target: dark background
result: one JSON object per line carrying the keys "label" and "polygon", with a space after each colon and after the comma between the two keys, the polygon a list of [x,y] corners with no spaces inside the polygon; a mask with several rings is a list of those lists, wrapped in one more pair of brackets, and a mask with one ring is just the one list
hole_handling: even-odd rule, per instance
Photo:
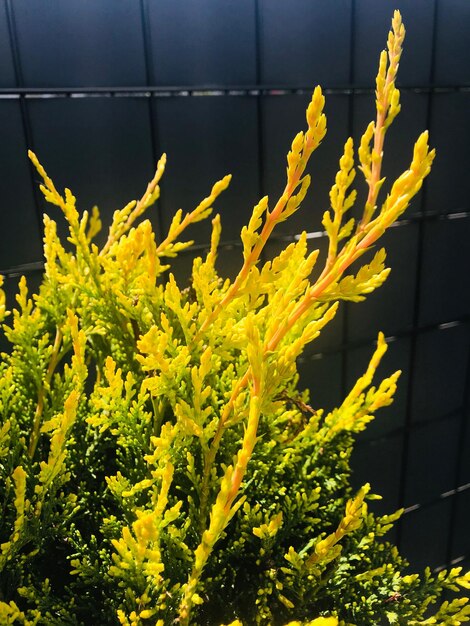
{"label": "dark background", "polygon": [[[216,204],[224,222],[220,269],[233,275],[240,264],[239,232],[257,199],[267,192],[273,200],[284,186],[285,156],[294,133],[305,127],[304,111],[314,84],[321,83],[327,95],[328,135],[310,163],[314,183],[301,211],[278,228],[266,254],[273,254],[305,228],[313,243],[325,246],[320,221],[347,134],[359,137],[374,113],[373,89],[379,52],[384,46],[394,8],[401,9],[408,34],[399,75],[403,108],[386,141],[385,171],[392,178],[409,164],[415,138],[427,127],[438,155],[430,178],[403,219],[384,237],[393,271],[385,286],[362,304],[342,306],[341,315],[301,359],[302,385],[310,387],[313,407],[336,406],[368,362],[378,330],[384,330],[390,346],[380,373],[403,369],[395,405],[381,412],[360,440],[354,455],[355,484],[371,481],[374,490],[385,497],[374,510],[390,512],[402,505],[407,511],[393,538],[415,567],[469,562],[470,476],[470,330],[469,326],[470,212],[470,1],[456,0],[0,0],[0,271],[5,274],[10,304],[22,272],[35,287],[42,273],[42,212],[58,217],[55,208],[46,206],[37,190],[38,178],[27,160],[26,149],[32,147],[60,189],[66,185],[74,191],[83,210],[97,203],[107,225],[114,210],[142,193],[163,150],[169,158],[159,206],[150,210],[157,232],[165,232],[176,208],[192,209],[216,180],[230,171],[234,176],[231,187]],[[196,225],[191,232],[198,244],[174,264],[179,278],[189,274],[192,256],[209,241],[209,222]]]}

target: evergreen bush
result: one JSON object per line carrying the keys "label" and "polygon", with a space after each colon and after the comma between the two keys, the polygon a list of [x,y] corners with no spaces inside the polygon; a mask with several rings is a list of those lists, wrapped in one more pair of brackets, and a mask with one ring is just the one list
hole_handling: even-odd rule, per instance
{"label": "evergreen bush", "polygon": [[167,235],[157,242],[149,220],[137,220],[158,197],[165,156],[142,198],[115,212],[106,242],[100,249],[92,240],[101,227],[98,210],[80,215],[70,189],[60,194],[33,153],[29,154],[43,180],[41,188],[47,200],[60,208],[69,226],[68,245],[60,242],[54,220],[44,216],[45,274],[38,293],[30,297],[24,276],[20,282],[15,311],[6,313],[4,296],[0,304],[9,352],[2,355],[0,370],[0,623],[56,626],[204,624],[425,625],[457,625],[470,619],[467,598],[441,599],[442,593],[470,587],[470,576],[457,568],[437,573],[409,574],[395,546],[381,539],[402,513],[378,517],[368,511],[369,485],[352,493],[349,461],[356,433],[363,430],[379,408],[391,403],[399,372],[373,385],[374,372],[387,347],[381,333],[368,367],[339,407],[327,414],[311,408],[307,391],[299,391],[296,359],[334,317],[340,301],[359,301],[383,283],[389,273],[381,248],[354,274],[350,266],[370,252],[386,229],[402,214],[429,172],[434,155],[425,132],[417,139],[410,167],[391,186],[383,202],[378,202],[384,136],[401,107],[395,81],[404,35],[400,14],[395,12],[387,50],[381,54],[376,86],[377,119],[366,128],[356,154],[369,193],[358,220],[347,216],[356,201],[353,139],[347,139],[323,220],[329,243],[326,258],[308,249],[305,232],[271,261],[259,262],[273,228],[298,210],[311,181],[304,171],[309,158],[325,136],[324,96],[317,86],[306,112],[308,129],[295,135],[288,157],[285,191],[273,206],[263,197],[242,232],[243,264],[234,281],[221,278],[215,267],[221,228],[219,215],[212,220],[211,246],[204,258],[195,258],[189,286],[179,286],[169,271],[171,259],[192,243],[178,240],[186,227],[209,216],[214,201],[230,182],[229,175],[215,184],[210,194],[191,213],[176,212]]}

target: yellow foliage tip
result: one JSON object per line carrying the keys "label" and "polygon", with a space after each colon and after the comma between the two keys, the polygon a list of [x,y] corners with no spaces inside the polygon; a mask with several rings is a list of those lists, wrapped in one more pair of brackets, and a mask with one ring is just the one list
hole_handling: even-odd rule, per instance
{"label": "yellow foliage tip", "polygon": [[[7,316],[8,312],[6,309],[6,298],[5,293],[1,288],[0,290],[0,321],[1,323],[6,316]],[[0,287],[3,283],[4,277],[0,274]]]}
{"label": "yellow foliage tip", "polygon": [[371,173],[372,158],[370,145],[375,132],[375,122],[371,121],[367,127],[364,133],[361,138],[360,145],[358,151],[359,160],[361,164],[360,168],[364,175],[366,181],[370,181]]}
{"label": "yellow foliage tip", "polygon": [[163,152],[157,164],[156,172],[161,172],[165,168],[167,161],[167,154]]}
{"label": "yellow foliage tip", "polygon": [[102,222],[100,218],[100,214],[97,206],[96,205],[92,207],[92,212],[88,224],[88,231],[86,236],[88,241],[91,241],[95,236],[97,234],[101,231],[102,227]]}
{"label": "yellow foliage tip", "polygon": [[270,520],[267,524],[265,523],[258,527],[254,527],[252,531],[254,535],[261,539],[267,539],[275,536],[282,525],[283,519],[283,515],[281,511]]}
{"label": "yellow foliage tip", "polygon": [[429,173],[432,162],[435,157],[435,149],[429,150],[428,140],[429,138],[429,132],[427,131],[422,132],[415,144],[413,158],[410,169],[419,172],[424,172],[423,177]]}
{"label": "yellow foliage tip", "polygon": [[399,10],[395,10],[394,15],[392,21],[392,29],[394,34],[395,40],[395,45],[401,45],[404,39],[406,33],[401,14]]}
{"label": "yellow foliage tip", "polygon": [[232,174],[228,174],[223,178],[219,181],[215,183],[212,189],[211,195],[218,195],[223,191],[228,188],[232,178]]}
{"label": "yellow foliage tip", "polygon": [[194,222],[199,221],[203,219],[209,215],[212,210],[211,205],[215,200],[222,192],[226,190],[229,185],[232,178],[232,174],[228,174],[220,180],[215,183],[212,188],[210,195],[203,200],[193,212],[194,217],[192,221]]}
{"label": "yellow foliage tip", "polygon": [[20,531],[23,525],[25,509],[27,505],[26,499],[26,482],[27,474],[22,466],[17,466],[12,475],[15,485],[15,498],[14,502],[17,513],[17,515],[14,526],[15,533],[12,539],[14,541],[18,540]]}
{"label": "yellow foliage tip", "polygon": [[39,160],[36,155],[32,150],[28,150],[28,156],[38,172],[44,180],[48,179],[47,173],[46,172],[44,168],[39,161]]}
{"label": "yellow foliage tip", "polygon": [[326,134],[326,117],[323,111],[325,103],[325,99],[320,86],[317,86],[314,91],[306,112],[306,117],[308,125],[308,129],[305,138],[305,149],[308,154],[317,147]]}
{"label": "yellow foliage tip", "polygon": [[39,161],[35,153],[29,150],[27,154],[44,182],[44,185],[40,184],[40,188],[46,200],[47,201],[64,209],[67,200],[70,200],[70,197],[67,197],[67,190],[69,196],[73,197],[70,191],[66,189],[66,202],[56,189],[52,180],[48,175],[44,168]]}
{"label": "yellow foliage tip", "polygon": [[71,423],[74,420],[80,396],[79,390],[73,389],[64,403],[64,409],[66,420],[67,425]]}
{"label": "yellow foliage tip", "polygon": [[211,265],[214,265],[217,257],[217,252],[220,240],[222,228],[221,225],[220,214],[217,214],[212,220],[212,226],[210,250],[205,261]]}

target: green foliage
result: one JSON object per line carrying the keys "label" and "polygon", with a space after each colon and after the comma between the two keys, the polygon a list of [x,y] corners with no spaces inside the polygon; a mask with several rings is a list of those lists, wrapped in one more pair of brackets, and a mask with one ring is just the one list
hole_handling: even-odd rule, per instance
{"label": "green foliage", "polygon": [[[378,203],[384,134],[400,108],[395,79],[405,29],[397,12],[377,76],[377,120],[369,125],[359,145],[359,161],[369,192],[360,220],[343,219],[356,201],[353,141],[347,140],[323,221],[330,242],[317,279],[310,279],[320,253],[308,250],[305,232],[273,260],[260,264],[260,256],[274,227],[298,210],[311,180],[304,173],[308,159],[326,133],[323,92],[317,86],[307,111],[307,130],[295,136],[288,157],[286,188],[272,209],[263,197],[242,233],[243,264],[234,281],[221,279],[215,267],[221,229],[219,216],[214,217],[210,249],[205,258],[195,258],[190,285],[182,289],[169,271],[168,261],[189,244],[177,240],[187,227],[211,214],[213,202],[231,181],[224,177],[192,213],[177,212],[166,235],[158,244],[149,221],[136,222],[159,195],[159,182],[165,166],[164,156],[142,199],[115,213],[107,241],[100,250],[92,240],[101,227],[98,210],[80,215],[71,191],[60,193],[32,153],[46,199],[60,208],[70,228],[67,247],[58,239],[55,221],[44,217],[45,276],[38,293],[30,297],[24,277],[20,282],[17,306],[3,328],[10,347],[0,363],[0,624],[161,626],[167,624],[309,624],[321,626],[388,624],[413,625],[455,625],[470,620],[468,600],[458,597],[435,606],[443,592],[470,587],[470,577],[457,569],[437,574],[409,575],[395,547],[381,539],[402,512],[378,518],[368,511],[369,485],[352,494],[349,461],[355,434],[365,428],[380,407],[391,404],[399,372],[373,386],[374,373],[387,347],[382,334],[367,369],[340,406],[327,415],[311,408],[307,391],[299,392],[296,359],[334,316],[341,300],[360,301],[388,276],[383,249],[353,275],[347,272],[405,209],[429,171],[434,156],[424,132],[417,141],[410,168],[393,183],[383,204]],[[3,293],[0,299],[1,318],[6,315]]]}

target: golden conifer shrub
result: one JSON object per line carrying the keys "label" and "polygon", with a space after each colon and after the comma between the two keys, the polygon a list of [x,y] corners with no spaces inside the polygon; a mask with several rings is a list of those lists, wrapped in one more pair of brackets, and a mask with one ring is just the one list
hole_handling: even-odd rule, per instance
{"label": "golden conifer shrub", "polygon": [[[274,228],[300,208],[311,181],[304,168],[325,135],[324,96],[317,86],[306,113],[307,129],[297,134],[287,157],[287,183],[277,202],[261,199],[242,231],[243,261],[234,281],[220,277],[215,266],[222,224],[218,215],[213,219],[210,251],[194,260],[190,286],[180,286],[168,271],[172,258],[192,243],[178,239],[188,226],[210,215],[214,201],[230,182],[229,175],[215,184],[209,196],[190,213],[177,212],[166,236],[157,238],[148,220],[138,220],[158,198],[165,156],[142,198],[115,212],[106,243],[100,250],[92,240],[101,227],[98,211],[79,213],[71,191],[59,192],[34,154],[29,154],[43,180],[41,188],[47,200],[60,208],[68,224],[71,250],[61,243],[53,220],[44,216],[45,274],[39,292],[31,297],[22,277],[16,306],[3,327],[11,349],[0,360],[0,489],[0,624],[134,626],[253,624],[332,626],[460,624],[470,619],[468,599],[438,600],[444,592],[470,587],[470,576],[457,568],[439,573],[409,574],[395,547],[382,539],[402,512],[380,517],[368,512],[369,484],[352,493],[349,462],[355,434],[364,429],[379,408],[392,402],[399,372],[375,384],[373,375],[387,347],[382,333],[368,367],[339,407],[328,413],[310,408],[307,391],[299,392],[296,359],[334,317],[341,301],[360,301],[388,276],[383,249],[371,250],[384,232],[404,211],[427,177],[434,157],[425,131],[416,142],[410,165],[379,201],[384,136],[401,107],[395,81],[405,33],[399,12],[395,13],[386,51],[382,52],[376,86],[377,121],[369,123],[356,152],[352,139],[347,139],[322,223],[329,241],[326,257],[308,249],[305,232],[273,259],[261,264],[261,255]],[[359,221],[347,214],[357,201],[353,184],[357,165],[368,186],[368,196]],[[350,268],[360,258],[364,265],[354,274]],[[6,315],[3,295],[0,300],[2,318]]]}

